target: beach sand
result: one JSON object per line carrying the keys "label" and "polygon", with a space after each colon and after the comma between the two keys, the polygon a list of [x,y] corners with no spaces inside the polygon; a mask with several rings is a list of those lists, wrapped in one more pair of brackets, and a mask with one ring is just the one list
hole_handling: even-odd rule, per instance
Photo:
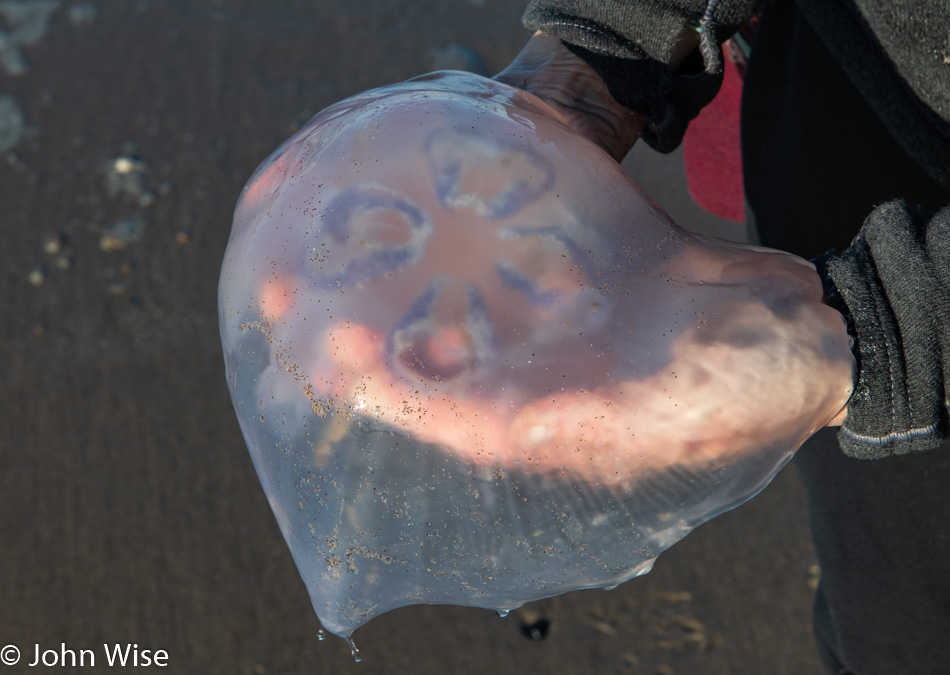
{"label": "beach sand", "polygon": [[[0,206],[0,267],[3,271],[0,392],[0,644],[17,644],[26,663],[35,648],[95,649],[97,668],[104,668],[103,643],[129,643],[169,653],[166,672],[259,675],[286,673],[515,673],[796,674],[819,671],[811,634],[810,606],[816,571],[801,488],[794,469],[787,469],[755,500],[703,526],[658,559],[653,572],[613,590],[574,593],[531,605],[503,620],[487,610],[415,606],[383,615],[355,633],[364,661],[355,665],[343,640],[317,641],[318,622],[257,480],[228,397],[217,329],[216,286],[235,199],[254,167],[310,115],[347,95],[443,66],[500,70],[528,37],[519,21],[522,4],[505,0],[273,0],[117,0],[93,2],[39,2],[0,6],[0,25],[9,45],[0,64]],[[687,204],[677,157],[658,160],[641,147],[628,165],[685,226],[703,229],[698,210]],[[714,220],[708,229],[732,236],[742,229]]]}

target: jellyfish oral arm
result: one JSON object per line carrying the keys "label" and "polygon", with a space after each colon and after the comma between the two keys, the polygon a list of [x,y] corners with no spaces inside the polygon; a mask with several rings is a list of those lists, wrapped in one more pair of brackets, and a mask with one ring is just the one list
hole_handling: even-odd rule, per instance
{"label": "jellyfish oral arm", "polygon": [[529,92],[538,97],[553,108],[566,125],[595,143],[618,161],[622,160],[633,146],[646,123],[643,117],[619,104],[611,95],[603,81],[588,64],[568,50],[559,39],[538,30],[510,65],[494,78],[499,81]]}
{"label": "jellyfish oral arm", "polygon": [[[646,123],[642,115],[623,106],[614,99],[605,83],[592,67],[565,47],[561,40],[541,31],[536,31],[513,61],[493,79],[533,94],[555,109],[563,121],[572,129],[595,143],[619,162],[623,159],[636,142]],[[699,46],[699,33],[688,28],[682,34],[670,59],[669,68],[672,73],[683,69]]]}

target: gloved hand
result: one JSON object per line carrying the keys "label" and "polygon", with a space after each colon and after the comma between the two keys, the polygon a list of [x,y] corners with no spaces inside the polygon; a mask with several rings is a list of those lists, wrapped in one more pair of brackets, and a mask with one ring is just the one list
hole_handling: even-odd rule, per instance
{"label": "gloved hand", "polygon": [[641,116],[619,104],[611,95],[603,81],[591,66],[570,51],[556,38],[538,31],[531,38],[512,63],[493,79],[532,93],[549,105],[559,114],[566,125],[600,146],[618,161],[622,160],[637,140],[645,122]]}
{"label": "gloved hand", "polygon": [[[594,68],[567,48],[560,40],[541,31],[537,30],[514,60],[493,79],[532,93],[554,108],[568,126],[599,145],[618,161],[622,161],[644,129],[646,121],[642,115],[618,103]],[[691,72],[697,67],[699,39],[698,33],[688,29],[680,37],[669,65],[671,73]]]}

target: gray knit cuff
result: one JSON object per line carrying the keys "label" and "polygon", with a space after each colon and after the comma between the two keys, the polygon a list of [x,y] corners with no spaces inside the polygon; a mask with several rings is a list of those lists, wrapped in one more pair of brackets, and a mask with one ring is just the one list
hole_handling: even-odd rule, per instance
{"label": "gray knit cuff", "polygon": [[847,317],[853,335],[859,377],[838,437],[843,451],[851,457],[873,459],[934,448],[950,436],[947,405],[948,396],[950,340],[950,207],[929,219],[899,200],[884,205],[874,210],[849,248],[840,255],[826,254],[815,261],[825,284],[826,299]]}

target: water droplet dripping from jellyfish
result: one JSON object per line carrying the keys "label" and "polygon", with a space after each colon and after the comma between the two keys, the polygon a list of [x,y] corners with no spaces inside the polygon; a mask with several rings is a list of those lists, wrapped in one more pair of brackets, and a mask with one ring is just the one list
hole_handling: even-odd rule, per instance
{"label": "water droplet dripping from jellyfish", "polygon": [[508,616],[510,612],[510,610],[497,610],[497,615],[498,613],[499,617],[504,618]]}
{"label": "water droplet dripping from jellyfish", "polygon": [[322,628],[318,629],[317,636],[318,641],[325,641],[326,635],[325,630],[321,627]]}
{"label": "water droplet dripping from jellyfish", "polygon": [[346,641],[351,650],[351,654],[355,662],[357,663],[361,662],[361,655],[356,645],[352,638],[346,638]]}

